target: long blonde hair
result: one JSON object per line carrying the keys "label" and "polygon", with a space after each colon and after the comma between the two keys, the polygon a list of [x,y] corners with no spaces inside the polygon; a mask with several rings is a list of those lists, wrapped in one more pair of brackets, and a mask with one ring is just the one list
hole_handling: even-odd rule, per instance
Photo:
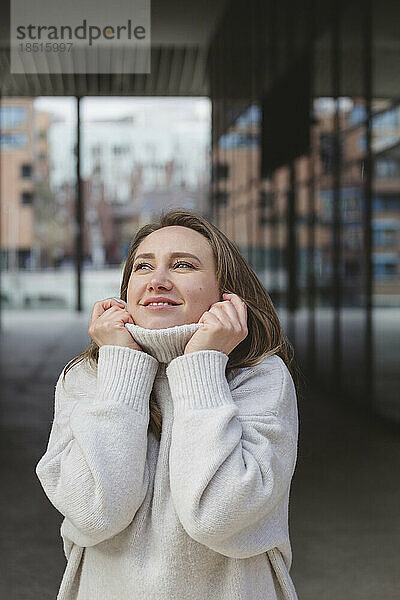
{"label": "long blonde hair", "polygon": [[[224,291],[237,294],[247,305],[247,320],[248,336],[230,353],[226,368],[226,375],[234,369],[253,366],[269,356],[276,354],[282,358],[293,378],[292,362],[294,357],[293,347],[283,332],[276,312],[270,297],[254,272],[240,253],[235,243],[200,214],[185,210],[171,210],[160,215],[157,219],[141,227],[131,242],[124,267],[120,293],[120,299],[127,301],[127,289],[135,258],[137,248],[147,235],[161,228],[171,226],[183,226],[194,230],[206,237],[213,251],[216,267],[216,274],[221,298]],[[97,368],[99,347],[92,339],[86,349],[70,361],[64,369],[63,384],[67,371],[85,359],[92,367]],[[160,440],[162,422],[162,414],[152,393],[150,399],[150,412],[149,429]]]}

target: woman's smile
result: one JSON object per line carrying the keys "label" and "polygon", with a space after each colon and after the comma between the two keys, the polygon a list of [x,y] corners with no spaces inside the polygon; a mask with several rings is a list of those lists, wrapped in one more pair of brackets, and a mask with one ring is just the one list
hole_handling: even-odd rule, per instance
{"label": "woman's smile", "polygon": [[152,304],[144,305],[144,308],[152,310],[166,309],[170,308],[174,308],[180,305],[174,305],[166,303],[162,303],[158,304],[159,303],[155,304]]}

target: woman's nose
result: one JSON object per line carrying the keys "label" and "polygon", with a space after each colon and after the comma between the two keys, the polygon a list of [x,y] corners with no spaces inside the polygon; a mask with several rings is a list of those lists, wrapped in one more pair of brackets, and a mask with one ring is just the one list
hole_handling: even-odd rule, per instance
{"label": "woman's nose", "polygon": [[161,273],[153,272],[151,277],[149,281],[148,282],[147,287],[150,288],[156,289],[160,287],[166,288],[169,289],[172,285],[170,280],[165,276],[166,275]]}
{"label": "woman's nose", "polygon": [[171,286],[169,284],[160,282],[150,282],[147,287],[150,290],[154,289],[156,290],[161,288],[164,289],[170,289]]}

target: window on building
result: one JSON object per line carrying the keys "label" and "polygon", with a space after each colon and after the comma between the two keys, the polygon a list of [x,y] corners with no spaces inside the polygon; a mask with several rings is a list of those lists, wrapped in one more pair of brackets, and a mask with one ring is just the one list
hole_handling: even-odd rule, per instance
{"label": "window on building", "polygon": [[221,179],[225,179],[228,177],[229,171],[229,165],[225,163],[218,162],[214,164],[214,169],[213,178],[218,180]]}
{"label": "window on building", "polygon": [[235,121],[235,125],[240,127],[253,125],[257,123],[259,124],[261,121],[262,112],[260,107],[256,105],[252,105]]}
{"label": "window on building", "polygon": [[102,149],[100,144],[98,144],[93,146],[92,145],[91,151],[92,157],[95,158],[101,156],[102,152]]}
{"label": "window on building", "polygon": [[361,248],[362,237],[361,236],[361,229],[353,227],[349,228],[343,229],[342,234],[342,244],[345,249],[350,249],[352,250]]}
{"label": "window on building", "polygon": [[21,194],[21,203],[24,205],[29,205],[33,204],[33,192],[29,191],[23,191]]}
{"label": "window on building", "polygon": [[400,176],[400,162],[396,159],[383,157],[381,158],[375,158],[375,176],[379,178],[398,177]]}
{"label": "window on building", "polygon": [[21,167],[21,177],[24,178],[31,178],[32,174],[32,165],[30,164],[22,164]]}
{"label": "window on building", "polygon": [[377,279],[389,279],[397,276],[397,265],[393,263],[378,263],[374,265],[374,277]]}
{"label": "window on building", "polygon": [[367,111],[365,106],[361,104],[355,104],[351,110],[350,111],[348,117],[348,121],[350,125],[354,125],[359,124],[366,120],[367,116]]}
{"label": "window on building", "polygon": [[249,133],[245,134],[234,131],[222,135],[219,139],[218,144],[219,148],[225,149],[236,148],[254,147],[259,148],[260,139],[259,134],[255,133]]}
{"label": "window on building", "polygon": [[397,231],[393,229],[378,229],[373,232],[374,242],[375,247],[390,247],[395,246],[396,242]]}
{"label": "window on building", "polygon": [[229,196],[227,192],[226,191],[218,190],[215,195],[215,201],[218,206],[222,206],[227,205]]}
{"label": "window on building", "polygon": [[361,190],[356,188],[352,190],[351,188],[342,188],[342,196],[340,204],[341,206],[341,216],[344,221],[352,221],[359,222],[361,218]]}
{"label": "window on building", "polygon": [[398,213],[400,209],[400,195],[392,194],[380,194],[373,197],[373,213],[386,212],[394,212]]}
{"label": "window on building", "polygon": [[382,150],[398,143],[400,139],[400,106],[397,106],[389,110],[375,115],[372,120],[372,147],[374,151]]}
{"label": "window on building", "polygon": [[18,127],[24,124],[26,120],[27,116],[27,111],[25,107],[9,106],[0,108],[0,125],[2,130],[6,129]]}
{"label": "window on building", "polygon": [[5,150],[25,147],[27,144],[27,135],[23,133],[13,133],[11,134],[4,134],[0,136],[0,147]]}
{"label": "window on building", "polygon": [[265,208],[269,208],[273,207],[274,199],[274,193],[269,191],[261,190],[259,197],[259,203],[258,201],[259,206],[261,209]]}
{"label": "window on building", "polygon": [[130,149],[128,145],[114,145],[113,148],[113,154],[116,155],[120,155],[126,153],[128,153]]}

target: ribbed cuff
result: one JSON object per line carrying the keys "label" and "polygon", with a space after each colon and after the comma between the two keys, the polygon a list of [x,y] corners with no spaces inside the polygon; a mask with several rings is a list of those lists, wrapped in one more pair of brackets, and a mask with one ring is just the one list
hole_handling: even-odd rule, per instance
{"label": "ribbed cuff", "polygon": [[177,357],[170,362],[166,370],[174,406],[174,414],[189,408],[210,408],[234,403],[225,374],[225,370],[229,357],[224,353],[214,350],[202,350]]}
{"label": "ribbed cuff", "polygon": [[149,410],[149,398],[157,371],[159,363],[155,358],[144,352],[126,347],[110,345],[103,345],[99,349],[97,384],[99,399],[125,403],[147,417]]}

